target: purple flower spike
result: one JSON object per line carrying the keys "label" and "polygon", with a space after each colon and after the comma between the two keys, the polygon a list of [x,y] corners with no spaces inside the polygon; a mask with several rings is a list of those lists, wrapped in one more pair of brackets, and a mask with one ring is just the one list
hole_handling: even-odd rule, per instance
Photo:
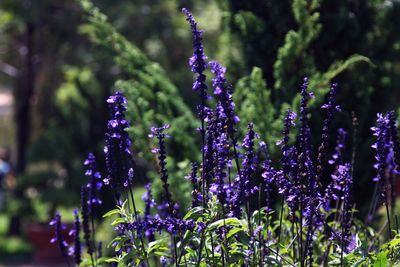
{"label": "purple flower spike", "polygon": [[289,109],[288,109],[284,120],[283,137],[283,138],[276,143],[281,147],[282,155],[281,164],[282,162],[282,175],[280,185],[280,189],[281,193],[288,189],[286,183],[287,185],[287,182],[288,176],[291,171],[293,165],[290,158],[291,154],[289,150],[290,150],[289,143],[289,139],[290,127],[295,126],[295,122],[297,115],[297,114]]}
{"label": "purple flower spike", "polygon": [[323,163],[328,145],[329,135],[328,137],[329,132],[329,128],[332,122],[333,118],[334,112],[339,111],[340,111],[340,106],[336,104],[337,84],[335,83],[336,84],[332,84],[331,89],[329,95],[328,103],[324,104],[321,108],[326,109],[326,116],[323,122],[323,127],[322,132],[321,143],[318,149],[317,167],[317,171],[318,175],[317,178],[323,174],[324,170],[324,165]]}
{"label": "purple flower spike", "polygon": [[193,208],[200,205],[203,199],[201,192],[201,187],[197,178],[197,175],[198,167],[197,163],[193,162],[192,165],[192,167],[190,175],[187,176],[186,179],[190,180],[193,189],[192,190],[192,208]]}
{"label": "purple flower spike", "polygon": [[104,180],[104,184],[110,184],[114,192],[117,203],[120,195],[118,192],[127,183],[130,187],[130,182],[128,174],[130,167],[134,164],[130,148],[132,144],[132,142],[126,130],[130,126],[129,122],[125,118],[126,105],[127,101],[125,96],[120,92],[116,92],[114,95],[109,97],[107,103],[109,104],[111,115],[107,125],[106,140],[104,150],[106,158],[107,176]]}
{"label": "purple flower spike", "polygon": [[301,203],[305,203],[304,215],[307,223],[307,233],[305,247],[310,263],[313,261],[313,237],[315,230],[314,226],[318,226],[319,222],[316,218],[323,218],[319,213],[320,195],[318,191],[317,176],[316,177],[315,167],[312,160],[311,132],[308,123],[308,102],[313,95],[307,92],[308,86],[308,78],[304,78],[301,90],[300,117],[300,130],[299,163],[300,165],[299,169],[302,182],[307,185],[307,190],[304,195],[300,200]]}
{"label": "purple flower spike", "polygon": [[343,206],[342,223],[341,221],[342,229],[342,239],[346,247],[347,253],[349,252],[350,245],[352,241],[352,236],[350,232],[351,225],[352,207],[352,185],[351,168],[351,164],[346,164],[339,168],[338,171],[339,175],[343,177]]}
{"label": "purple flower spike", "polygon": [[50,221],[49,225],[54,226],[55,230],[55,236],[49,241],[52,243],[57,243],[59,249],[62,256],[67,260],[67,253],[68,245],[63,236],[62,231],[66,229],[66,227],[61,221],[61,216],[57,211],[54,218]]}
{"label": "purple flower spike", "polygon": [[206,102],[209,97],[208,96],[206,91],[207,89],[206,80],[206,76],[204,73],[207,67],[207,63],[206,62],[207,58],[205,55],[203,46],[202,41],[202,31],[197,28],[197,23],[194,18],[192,14],[185,8],[183,8],[182,11],[185,15],[186,19],[189,23],[192,31],[193,39],[193,47],[194,51],[192,56],[189,61],[189,66],[190,64],[192,70],[197,76],[192,88],[195,92],[199,92],[201,103],[198,107],[199,113],[199,117],[202,123],[201,132],[203,139],[205,134],[204,121],[206,116],[205,112]]}
{"label": "purple flower spike", "polygon": [[248,198],[256,192],[257,192],[257,187],[252,184],[252,177],[256,169],[257,162],[257,158],[254,151],[254,139],[259,137],[254,131],[252,123],[248,123],[248,132],[245,137],[243,141],[243,147],[245,147],[247,151],[246,150],[245,156],[243,162],[243,169],[242,178],[244,183],[243,186],[245,198]]}
{"label": "purple flower spike", "polygon": [[150,240],[148,241],[151,242],[155,240],[154,234],[156,231],[155,227],[153,225],[153,221],[151,213],[151,209],[155,207],[156,206],[156,202],[153,198],[151,190],[151,183],[147,183],[145,186],[146,190],[142,197],[143,202],[144,200],[145,206],[143,218],[143,222],[146,230],[145,229],[145,233],[146,237]]}
{"label": "purple flower spike", "polygon": [[93,245],[91,241],[91,232],[89,224],[89,216],[88,195],[88,188],[86,187],[82,187],[81,190],[81,217],[82,215],[83,236],[87,249],[88,254],[92,255],[94,251],[93,249]]}
{"label": "purple flower spike", "polygon": [[153,153],[158,154],[159,165],[161,177],[162,182],[166,199],[170,214],[170,216],[173,216],[173,210],[170,189],[169,191],[168,175],[168,171],[166,167],[167,163],[166,161],[166,157],[165,138],[171,137],[165,133],[164,134],[164,130],[168,129],[170,125],[162,125],[164,126],[158,128],[154,127],[150,128],[151,132],[149,135],[150,138],[156,138],[158,141],[158,146],[157,148],[152,150]]}
{"label": "purple flower spike", "polygon": [[225,78],[225,73],[226,69],[217,62],[215,61],[210,62],[211,72],[214,74],[214,78],[212,80],[214,89],[214,93],[218,99],[219,105],[219,118],[222,124],[226,130],[228,134],[229,138],[234,139],[234,135],[236,131],[234,127],[240,120],[238,116],[235,113],[235,105],[233,101],[232,94],[232,85],[228,84]]}
{"label": "purple flower spike", "polygon": [[[204,47],[203,49],[202,39],[203,31],[199,30],[197,27],[197,23],[194,18],[192,14],[185,8],[183,8],[182,11],[185,15],[186,19],[189,23],[192,30],[193,40],[193,44],[194,52],[192,56],[189,61],[189,63],[191,67],[193,72],[201,75],[205,70],[207,66],[206,60],[207,58],[204,53]],[[200,87],[194,87],[195,92],[196,91],[200,89],[202,88]]]}
{"label": "purple flower spike", "polygon": [[76,265],[79,266],[82,261],[81,256],[81,251],[80,232],[80,221],[79,216],[78,209],[74,209],[73,212],[75,220],[74,224],[74,228],[73,231],[70,231],[70,236],[71,234],[74,238],[74,242],[73,253]]}
{"label": "purple flower spike", "polygon": [[308,79],[306,76],[303,81],[303,84],[301,88],[301,92],[300,115],[300,131],[299,135],[300,143],[300,151],[301,161],[304,166],[312,166],[311,159],[311,136],[310,129],[308,123],[308,103],[312,95],[307,91],[308,87]]}
{"label": "purple flower spike", "polygon": [[397,130],[397,125],[394,111],[390,111],[389,113],[388,111],[389,128],[392,142],[393,146],[394,157],[397,167],[397,169],[400,169],[400,142]]}
{"label": "purple flower spike", "polygon": [[234,183],[234,188],[236,191],[234,195],[231,199],[232,214],[237,217],[240,217],[241,211],[240,206],[247,201],[251,195],[255,194],[258,190],[257,186],[253,185],[252,181],[252,177],[255,171],[257,163],[257,158],[254,152],[254,139],[258,137],[256,133],[254,132],[252,123],[248,123],[248,131],[243,140],[243,147],[247,149],[242,163],[243,167],[242,174],[237,176]]}
{"label": "purple flower spike", "polygon": [[338,130],[337,140],[335,149],[335,153],[332,155],[332,159],[331,159],[327,162],[332,165],[337,164],[342,164],[343,162],[343,153],[345,148],[345,144],[347,136],[347,132],[344,129],[340,128]]}
{"label": "purple flower spike", "polygon": [[266,211],[268,212],[272,210],[271,208],[272,190],[275,180],[276,182],[277,172],[272,165],[272,162],[269,156],[269,153],[268,148],[265,142],[260,142],[260,150],[265,153],[266,159],[263,163],[261,176],[262,176],[264,182],[263,185],[264,191],[266,195]]}
{"label": "purple flower spike", "polygon": [[85,165],[87,169],[86,170],[85,175],[89,176],[89,182],[86,187],[88,188],[89,195],[88,197],[89,213],[93,212],[94,207],[102,204],[102,202],[100,198],[99,197],[99,192],[103,185],[102,179],[101,175],[99,171],[97,171],[96,165],[96,161],[95,156],[91,153],[89,153],[87,158],[84,162],[84,166]]}
{"label": "purple flower spike", "polygon": [[[371,206],[368,217],[372,219],[374,216],[376,209],[376,205],[382,204],[382,200],[388,210],[389,203],[388,194],[389,190],[387,181],[386,176],[386,171],[390,162],[388,162],[388,158],[392,152],[392,147],[390,131],[390,124],[389,115],[384,115],[378,112],[377,117],[377,127],[371,127],[374,136],[376,136],[376,142],[371,146],[376,150],[375,155],[376,162],[373,167],[377,170],[377,176],[372,179],[377,183],[378,194],[374,197],[378,200],[374,201],[374,206]],[[388,219],[389,227],[389,237],[391,234],[390,221]],[[387,213],[387,214],[389,218],[389,213]]]}
{"label": "purple flower spike", "polygon": [[386,158],[389,152],[390,146],[391,146],[390,141],[390,136],[388,131],[388,127],[389,121],[388,117],[378,112],[377,117],[377,127],[372,127],[373,135],[377,137],[376,142],[372,146],[376,151],[376,157],[375,155],[376,162],[375,167],[377,171],[377,175],[374,179],[374,181],[384,181],[385,177],[386,162]]}

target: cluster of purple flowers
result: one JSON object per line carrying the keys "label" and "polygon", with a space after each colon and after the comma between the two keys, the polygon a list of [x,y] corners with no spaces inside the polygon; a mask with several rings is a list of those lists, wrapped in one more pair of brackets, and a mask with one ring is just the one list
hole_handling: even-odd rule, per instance
{"label": "cluster of purple flowers", "polygon": [[[332,84],[327,103],[320,106],[325,112],[320,143],[316,151],[313,145],[309,119],[309,102],[313,95],[309,91],[309,80],[305,77],[300,91],[301,96],[297,139],[290,141],[292,128],[296,127],[297,114],[289,109],[285,115],[282,132],[283,138],[276,143],[282,153],[280,165],[274,165],[269,153],[267,145],[256,132],[253,124],[249,122],[242,142],[238,141],[239,132],[236,128],[240,120],[236,114],[232,87],[225,78],[225,68],[215,61],[207,62],[202,43],[202,32],[190,12],[183,9],[192,30],[194,52],[189,62],[193,72],[197,74],[193,89],[202,96],[199,108],[202,159],[200,163],[192,163],[191,173],[186,177],[192,185],[192,211],[201,207],[202,214],[219,213],[214,219],[247,219],[249,243],[245,247],[245,261],[248,266],[256,255],[255,247],[260,246],[260,263],[274,251],[269,248],[274,238],[278,249],[275,255],[278,260],[281,234],[286,230],[281,223],[285,212],[292,227],[293,255],[298,255],[299,266],[312,266],[314,259],[313,251],[315,236],[318,231],[329,232],[329,241],[337,242],[342,251],[350,252],[354,243],[354,237],[351,233],[352,203],[352,164],[346,161],[344,156],[347,133],[344,129],[339,129],[335,148],[329,158],[328,153],[331,147],[329,135],[335,112],[340,111],[340,107],[336,104],[337,84]],[[137,211],[132,192],[135,166],[131,150],[132,142],[126,130],[130,125],[125,116],[127,100],[121,92],[117,92],[107,99],[111,112],[105,139],[106,174],[104,179],[97,169],[94,155],[90,153],[84,163],[89,181],[81,190],[81,214],[74,210],[75,224],[71,234],[75,240],[71,251],[78,266],[81,262],[82,246],[79,233],[83,230],[83,241],[93,263],[102,255],[100,243],[95,246],[95,209],[101,204],[100,191],[104,187],[111,188],[118,206],[124,206],[125,202],[134,216],[119,214],[119,222],[115,227],[116,234],[119,238],[114,241],[117,256],[130,253],[134,247],[142,265],[149,266],[146,256],[146,242],[153,243],[162,232],[170,234],[174,256],[169,259],[161,257],[159,262],[165,267],[170,260],[178,266],[182,258],[186,261],[185,248],[178,248],[178,243],[182,243],[186,231],[199,233],[200,239],[197,267],[200,262],[205,238],[204,231],[213,223],[180,216],[178,203],[175,203],[170,188],[167,161],[166,139],[171,137],[166,133],[170,125],[151,127],[149,137],[156,139],[157,145],[152,151],[156,156],[163,192],[163,199],[158,206],[152,195],[150,183],[145,186],[146,190],[142,198],[144,205],[143,215]],[[388,180],[387,173],[396,173],[400,162],[400,143],[393,111],[385,115],[378,114],[377,127],[372,128],[377,140],[373,146],[376,150],[376,162],[378,189],[376,204],[383,199],[385,204],[394,203],[394,182],[393,174]],[[275,192],[283,196],[280,212],[279,238],[275,238],[269,230],[263,231],[264,224],[269,221]],[[228,258],[223,255],[228,248],[214,247],[212,235],[216,236],[219,243],[231,237],[240,242],[239,231],[229,234],[232,226],[220,225],[210,232],[212,252],[221,253],[222,261]],[[63,255],[67,257],[68,245],[62,235],[61,216],[57,213],[51,224],[55,226],[56,234],[52,241],[57,243]],[[214,76],[212,80],[214,104],[205,102],[208,98],[205,71],[209,68]],[[259,201],[258,220],[253,219],[249,204],[255,200]],[[330,179],[327,184],[321,181],[326,175]],[[335,208],[336,216],[329,214]],[[327,224],[336,220],[337,224]],[[244,206],[247,213],[241,212]],[[371,216],[375,211],[375,207],[371,211]],[[156,206],[160,210],[155,213]]]}

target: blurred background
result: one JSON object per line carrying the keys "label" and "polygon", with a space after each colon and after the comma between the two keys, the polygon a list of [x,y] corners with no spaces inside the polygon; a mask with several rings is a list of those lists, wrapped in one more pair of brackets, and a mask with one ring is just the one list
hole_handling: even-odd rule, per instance
{"label": "blurred background", "polygon": [[[41,260],[32,232],[40,225],[46,224],[57,208],[68,221],[72,219],[71,211],[79,202],[79,186],[86,182],[82,163],[88,152],[93,152],[97,157],[100,170],[104,170],[103,141],[108,112],[105,100],[110,93],[118,89],[127,95],[129,102],[128,116],[132,124],[131,132],[139,168],[135,194],[139,202],[145,181],[154,180],[157,195],[156,163],[150,152],[151,143],[147,137],[150,126],[171,123],[168,152],[172,189],[177,193],[174,198],[182,203],[189,203],[190,185],[182,179],[189,171],[191,160],[198,160],[199,142],[195,135],[197,97],[191,90],[193,76],[187,64],[192,53],[190,29],[180,11],[183,6],[193,12],[204,35],[205,51],[209,58],[218,60],[227,67],[227,75],[235,90],[234,96],[243,125],[253,121],[262,138],[269,143],[272,155],[275,159],[280,155],[274,144],[280,137],[282,115],[286,107],[298,107],[298,93],[303,76],[309,76],[317,98],[312,102],[313,140],[318,145],[321,125],[319,108],[332,81],[340,83],[338,98],[343,110],[335,119],[335,126],[344,128],[350,132],[347,157],[351,158],[351,147],[356,147],[355,181],[357,206],[361,218],[368,207],[374,177],[371,128],[377,113],[400,108],[400,0],[275,0],[253,1],[223,0],[137,0],[133,1],[113,0],[74,1],[66,0],[0,0],[0,253],[0,264],[37,261]],[[358,135],[353,139],[352,112],[358,119]],[[331,131],[332,147],[333,152],[335,132]]]}

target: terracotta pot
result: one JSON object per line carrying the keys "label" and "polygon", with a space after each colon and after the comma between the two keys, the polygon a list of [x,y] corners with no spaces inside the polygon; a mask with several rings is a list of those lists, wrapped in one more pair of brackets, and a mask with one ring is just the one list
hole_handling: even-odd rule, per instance
{"label": "terracotta pot", "polygon": [[[50,226],[47,224],[26,224],[24,227],[28,240],[31,242],[33,249],[33,259],[35,263],[44,264],[50,264],[52,265],[60,263],[65,263],[65,260],[62,256],[56,243],[50,243],[50,241],[54,236],[54,227]],[[68,230],[63,230],[62,234],[69,244],[72,240],[68,234]]]}

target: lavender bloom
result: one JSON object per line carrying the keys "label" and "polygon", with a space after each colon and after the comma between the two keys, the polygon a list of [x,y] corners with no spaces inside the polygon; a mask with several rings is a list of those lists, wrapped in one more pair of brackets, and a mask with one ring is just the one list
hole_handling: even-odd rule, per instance
{"label": "lavender bloom", "polygon": [[397,125],[394,111],[389,111],[387,116],[388,118],[388,124],[390,135],[392,145],[391,162],[389,165],[389,172],[391,188],[391,203],[394,210],[395,202],[396,194],[395,186],[396,182],[396,177],[400,172],[400,142],[397,130]]}
{"label": "lavender bloom", "polygon": [[165,141],[164,143],[165,138],[169,138],[170,136],[164,133],[164,130],[168,129],[170,125],[165,125],[163,126],[158,128],[154,127],[151,128],[151,134],[149,134],[150,139],[151,138],[157,138],[158,142],[158,147],[153,149],[152,152],[158,154],[159,165],[160,169],[162,184],[163,182],[163,187],[167,203],[170,212],[170,216],[174,215],[173,214],[173,209],[171,199],[171,194],[169,190],[168,177],[168,172],[166,166],[167,165],[166,160],[166,156]]}
{"label": "lavender bloom", "polygon": [[287,183],[287,190],[285,193],[285,200],[288,205],[289,209],[289,214],[292,220],[297,220],[295,212],[299,208],[300,204],[303,208],[305,206],[305,202],[303,196],[302,198],[302,194],[303,186],[299,174],[299,165],[298,161],[299,155],[297,150],[295,147],[291,147],[288,151],[288,158],[291,167],[289,175],[291,179]]}
{"label": "lavender bloom", "polygon": [[260,142],[260,150],[264,152],[266,156],[266,160],[263,163],[262,169],[262,173],[261,175],[263,178],[264,191],[266,195],[266,211],[268,212],[272,211],[271,206],[272,186],[275,181],[278,174],[278,172],[273,168],[271,159],[270,159],[269,155],[268,148],[265,142]]}
{"label": "lavender bloom", "polygon": [[230,151],[230,146],[228,138],[228,134],[226,133],[224,125],[221,120],[222,116],[222,107],[220,103],[218,103],[215,111],[216,113],[213,122],[216,128],[212,137],[210,137],[214,139],[213,143],[215,154],[214,174],[215,178],[215,182],[210,189],[211,192],[216,194],[221,205],[225,205],[227,202],[228,193],[225,184],[226,180],[228,177],[227,170],[230,165],[230,161],[229,157]]}
{"label": "lavender bloom", "polygon": [[[316,193],[316,183],[314,170],[313,165],[311,158],[311,135],[307,117],[308,113],[308,109],[307,107],[309,99],[312,95],[307,92],[308,83],[308,79],[304,77],[304,80],[301,91],[301,95],[300,116],[300,120],[301,124],[299,137],[300,141],[300,147],[299,162],[301,166],[301,176],[304,183],[308,184],[308,199],[315,199]],[[311,212],[314,209],[310,208]]]}
{"label": "lavender bloom", "polygon": [[394,157],[398,170],[400,167],[400,142],[397,130],[397,125],[394,111],[389,111],[387,117],[388,115],[388,125],[390,133],[391,139],[393,146]]}
{"label": "lavender bloom", "polygon": [[332,84],[330,92],[329,97],[328,103],[322,105],[322,108],[327,110],[326,116],[323,122],[323,126],[322,133],[321,143],[318,149],[317,168],[317,172],[319,176],[323,174],[324,169],[323,165],[324,167],[323,161],[325,156],[325,152],[328,146],[328,139],[329,127],[333,119],[333,115],[335,111],[340,111],[340,106],[336,104],[337,84],[335,83],[336,84]]}
{"label": "lavender bloom", "polygon": [[69,235],[74,237],[74,242],[73,253],[76,265],[79,266],[79,265],[82,261],[81,256],[81,251],[80,232],[80,221],[78,211],[78,209],[74,209],[73,212],[75,218],[74,227],[69,233]]}
{"label": "lavender bloom", "polygon": [[144,215],[145,219],[150,217],[151,215],[150,210],[155,207],[156,204],[154,199],[153,198],[151,190],[151,183],[147,183],[145,186],[146,192],[143,194],[142,199],[143,200],[145,204]]}
{"label": "lavender bloom", "polygon": [[211,72],[216,76],[211,80],[213,81],[214,93],[217,97],[219,101],[220,109],[220,119],[230,138],[234,141],[234,135],[236,131],[234,127],[240,120],[238,116],[235,113],[235,105],[232,98],[232,87],[226,83],[225,74],[226,69],[217,62],[215,61],[210,62]]}
{"label": "lavender bloom", "polygon": [[279,193],[285,193],[285,190],[288,190],[288,181],[287,183],[288,176],[291,171],[293,165],[290,159],[290,150],[288,142],[289,142],[289,137],[290,127],[294,126],[295,124],[295,120],[297,116],[297,114],[289,109],[288,109],[284,120],[283,137],[282,139],[277,142],[277,145],[281,147],[282,155],[281,164],[282,162],[282,174],[278,182],[279,182]]}
{"label": "lavender bloom", "polygon": [[312,246],[313,236],[315,231],[314,226],[321,223],[314,219],[322,217],[314,213],[320,212],[318,208],[320,198],[317,185],[316,175],[311,157],[311,134],[307,119],[308,111],[307,105],[312,94],[307,92],[308,83],[308,79],[304,77],[304,79],[301,91],[300,118],[301,125],[300,132],[300,153],[299,157],[300,173],[303,183],[308,184],[308,189],[306,193],[306,197],[301,198],[299,202],[307,204],[306,205],[304,213],[307,224],[307,234],[305,247],[310,263],[313,261],[312,254]]}
{"label": "lavender bloom", "polygon": [[82,186],[81,191],[81,214],[82,218],[83,234],[84,232],[83,238],[84,238],[87,249],[87,253],[91,255],[93,254],[93,245],[91,241],[91,232],[89,224],[89,216],[88,195],[88,188]]}
{"label": "lavender bloom", "polygon": [[343,153],[345,148],[345,144],[347,136],[348,133],[344,130],[345,129],[340,128],[338,130],[337,140],[335,149],[335,153],[332,155],[332,159],[331,159],[327,162],[332,165],[337,164],[342,164],[343,162]]}
{"label": "lavender bloom", "polygon": [[63,236],[62,231],[66,229],[66,227],[61,221],[61,216],[57,211],[54,218],[54,219],[51,220],[49,224],[49,225],[54,226],[55,230],[55,237],[54,237],[49,241],[52,243],[56,243],[56,241],[61,254],[66,260],[67,258],[67,251],[68,245]]}
{"label": "lavender bloom", "polygon": [[214,172],[216,153],[217,148],[215,140],[218,136],[218,123],[217,118],[213,118],[213,111],[209,108],[205,108],[207,125],[206,132],[206,141],[203,146],[204,160],[202,168],[202,175],[201,179],[206,180],[200,182],[205,182],[207,187],[209,187],[215,175]]}
{"label": "lavender bloom", "polygon": [[205,83],[206,79],[206,75],[204,73],[207,67],[207,63],[206,62],[207,58],[205,55],[203,46],[202,41],[202,36],[203,32],[197,28],[197,23],[194,18],[192,14],[185,8],[183,8],[182,11],[185,15],[186,19],[189,23],[192,31],[193,39],[193,46],[194,52],[192,56],[189,61],[192,71],[197,74],[197,76],[192,89],[200,94],[201,101],[201,105],[199,105],[199,117],[202,123],[202,136],[204,136],[204,120],[206,115],[205,112],[205,102],[208,97],[206,92],[207,86]]}
{"label": "lavender bloom", "polygon": [[104,148],[104,151],[106,158],[107,176],[104,180],[105,185],[110,184],[116,196],[118,202],[119,196],[118,189],[124,187],[128,183],[130,186],[130,182],[128,174],[130,164],[133,164],[132,154],[130,150],[132,142],[128,134],[124,129],[129,128],[130,124],[125,118],[126,105],[127,101],[124,95],[120,92],[116,92],[114,95],[109,97],[107,101],[111,111],[111,117],[107,125],[106,140],[106,144]]}
{"label": "lavender bloom", "polygon": [[347,176],[340,175],[344,173],[343,169],[345,165],[343,165],[343,151],[345,148],[345,141],[347,134],[347,132],[341,128],[338,131],[337,144],[335,149],[335,153],[332,155],[332,159],[328,161],[330,165],[331,164],[337,164],[335,171],[331,176],[332,180],[330,184],[326,187],[324,196],[323,201],[323,208],[327,211],[331,209],[330,205],[332,200],[338,200],[343,189],[343,186],[346,182],[342,179]]}
{"label": "lavender bloom", "polygon": [[384,181],[385,177],[386,162],[386,158],[390,148],[390,136],[388,130],[388,125],[389,121],[387,116],[383,116],[383,114],[379,113],[377,115],[377,121],[378,127],[371,127],[372,132],[373,130],[373,135],[377,137],[377,141],[372,146],[376,151],[376,157],[375,155],[376,163],[374,166],[377,171],[377,175],[374,179],[374,181]]}
{"label": "lavender bloom", "polygon": [[[289,149],[289,144],[288,146],[289,141],[289,137],[290,127],[295,126],[295,122],[297,115],[297,114],[289,109],[288,108],[284,121],[283,136],[284,137],[275,144],[279,146],[280,146],[283,154],[282,165],[284,169],[288,170],[289,168],[288,164],[289,164],[287,157],[287,153]],[[288,171],[285,172],[288,173]]]}
{"label": "lavender bloom", "polygon": [[302,95],[300,106],[300,120],[301,124],[300,133],[300,143],[301,153],[305,153],[304,154],[305,157],[309,158],[311,151],[311,136],[307,118],[308,112],[308,103],[309,99],[313,96],[312,94],[307,92],[308,84],[308,78],[306,77],[305,76],[301,90],[301,97]]}
{"label": "lavender bloom", "polygon": [[156,204],[151,192],[151,183],[149,183],[145,185],[146,191],[143,195],[142,198],[145,204],[144,214],[145,234],[149,241],[154,241],[154,236],[155,230],[152,226],[151,228],[152,222],[151,209],[155,207]]}
{"label": "lavender bloom", "polygon": [[89,213],[93,212],[93,208],[96,206],[101,205],[102,202],[98,195],[99,191],[102,187],[103,184],[102,181],[100,172],[96,170],[96,161],[95,156],[91,153],[89,153],[87,158],[84,162],[84,164],[87,168],[85,174],[87,176],[89,176],[89,182],[87,186],[89,193],[88,202],[89,200]]}
{"label": "lavender bloom", "polygon": [[347,163],[343,165],[338,165],[338,166],[335,172],[331,175],[332,179],[332,181],[328,186],[326,189],[325,194],[325,204],[324,206],[325,210],[330,210],[330,205],[329,205],[332,200],[338,201],[342,199],[343,199],[343,195],[345,190],[345,186],[349,177],[350,168],[348,163]]}
{"label": "lavender bloom", "polygon": [[[192,14],[185,8],[183,8],[182,11],[185,15],[186,19],[189,23],[192,31],[193,37],[193,44],[194,52],[192,56],[189,61],[189,63],[191,67],[193,72],[201,75],[205,70],[207,66],[206,60],[207,58],[204,53],[204,47],[203,49],[202,39],[203,31],[198,29],[197,27],[197,23],[194,18]],[[203,88],[199,87],[195,87],[194,90],[196,91]]]}
{"label": "lavender bloom", "polygon": [[342,243],[344,243],[347,249],[352,241],[352,237],[350,232],[351,222],[351,217],[352,213],[351,208],[352,195],[351,192],[352,188],[351,165],[346,163],[338,168],[338,174],[343,177],[343,197],[342,195],[343,203],[342,220],[341,224],[342,230],[341,239],[342,237]]}
{"label": "lavender bloom", "polygon": [[243,186],[245,198],[247,198],[254,194],[258,190],[257,186],[252,186],[252,176],[255,171],[257,163],[257,158],[254,152],[254,139],[259,137],[254,131],[252,123],[248,123],[248,132],[245,137],[243,141],[243,145],[246,149],[245,157],[243,161],[243,171],[242,176],[243,182]]}
{"label": "lavender bloom", "polygon": [[167,267],[167,263],[168,263],[167,259],[163,256],[161,256],[160,259],[160,263],[162,267]]}
{"label": "lavender bloom", "polygon": [[227,168],[229,164],[229,144],[226,133],[222,133],[217,139],[217,163],[215,174],[215,182],[214,186],[215,190],[211,190],[217,195],[219,201],[223,206],[227,201],[227,191],[225,187],[225,181],[227,177]]}
{"label": "lavender bloom", "polygon": [[[374,215],[376,209],[376,205],[383,201],[388,208],[388,189],[386,179],[387,157],[391,150],[391,144],[389,128],[389,120],[387,115],[385,116],[379,112],[377,115],[377,127],[371,127],[374,136],[376,136],[376,141],[371,147],[376,150],[375,156],[376,162],[373,167],[377,170],[377,176],[372,179],[376,182],[378,182],[377,189],[378,194],[374,197],[373,204],[370,209],[367,219],[367,223],[371,221]],[[390,234],[390,226],[389,229],[389,236]],[[388,219],[389,227],[390,223]]]}
{"label": "lavender bloom", "polygon": [[[316,191],[316,182],[315,178],[314,167],[311,158],[311,134],[309,126],[307,117],[308,113],[308,102],[312,94],[307,92],[308,84],[308,78],[304,78],[303,84],[301,89],[301,93],[300,116],[300,122],[301,122],[299,135],[300,147],[299,162],[301,166],[300,174],[304,183],[308,184],[308,199],[315,199]],[[314,210],[309,207],[309,210]]]}
{"label": "lavender bloom", "polygon": [[[122,236],[128,237],[126,233],[129,231],[133,231],[136,232],[137,228],[137,224],[141,222],[136,222],[132,225],[128,225],[127,223],[121,223],[117,225],[114,229],[115,232],[117,237],[124,237]],[[124,243],[120,248],[120,249],[116,251],[117,256],[118,255],[121,255],[121,252],[125,252],[128,253],[130,252],[132,248],[131,247],[133,243],[131,238],[127,238],[124,242]],[[118,245],[118,241],[117,241],[110,245],[113,247],[115,247]]]}
{"label": "lavender bloom", "polygon": [[193,189],[192,190],[192,208],[193,208],[200,205],[203,199],[202,195],[200,191],[201,191],[197,177],[197,173],[198,169],[197,163],[193,162],[192,165],[192,167],[190,175],[187,176],[186,179],[190,180]]}
{"label": "lavender bloom", "polygon": [[388,190],[390,193],[390,203],[393,209],[395,205],[396,201],[396,187],[395,189],[396,183],[396,179],[400,173],[397,169],[394,157],[394,153],[393,150],[390,150],[387,156],[386,160],[387,170],[386,169],[387,177],[387,182],[388,182],[390,186],[390,190]]}
{"label": "lavender bloom", "polygon": [[239,217],[241,212],[240,206],[249,199],[250,196],[257,192],[258,188],[257,186],[252,185],[252,177],[256,168],[257,160],[254,151],[254,140],[257,136],[253,129],[253,124],[249,122],[248,127],[248,133],[245,135],[242,146],[247,149],[242,163],[243,167],[242,176],[238,175],[235,180],[234,187],[236,191],[232,199],[231,200],[232,212],[235,216]]}

